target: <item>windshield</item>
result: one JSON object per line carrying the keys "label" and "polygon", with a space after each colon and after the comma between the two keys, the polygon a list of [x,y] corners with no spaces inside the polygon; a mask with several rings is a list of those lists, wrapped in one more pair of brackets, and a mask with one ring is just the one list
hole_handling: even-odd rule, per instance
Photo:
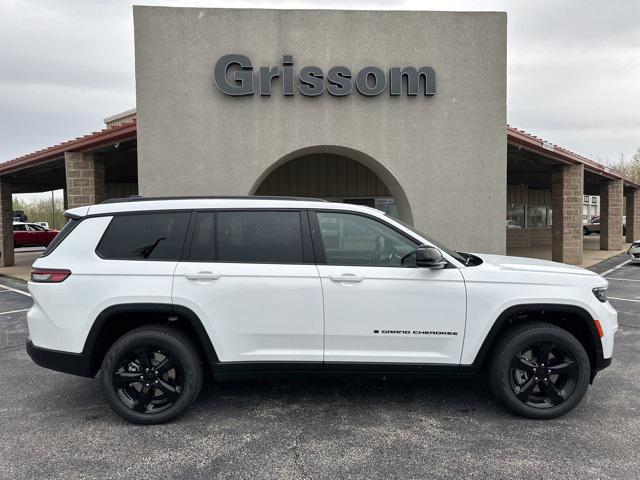
{"label": "windshield", "polygon": [[393,220],[399,223],[415,233],[428,241],[442,251],[446,253],[464,265],[467,265],[469,259],[464,255],[458,252],[452,250],[436,241],[429,236],[412,226],[394,217]]}

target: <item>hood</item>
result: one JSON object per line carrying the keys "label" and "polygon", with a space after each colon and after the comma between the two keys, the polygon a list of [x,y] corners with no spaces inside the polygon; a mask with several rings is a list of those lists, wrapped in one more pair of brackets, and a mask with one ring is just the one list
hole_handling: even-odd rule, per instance
{"label": "hood", "polygon": [[544,260],[528,258],[485,254],[473,254],[480,258],[489,265],[505,271],[538,273],[567,274],[600,277],[595,273],[580,267]]}

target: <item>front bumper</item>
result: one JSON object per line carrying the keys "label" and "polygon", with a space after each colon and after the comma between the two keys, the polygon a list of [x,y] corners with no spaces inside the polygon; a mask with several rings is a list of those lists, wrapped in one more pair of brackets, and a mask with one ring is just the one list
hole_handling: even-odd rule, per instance
{"label": "front bumper", "polygon": [[51,350],[35,346],[31,340],[28,340],[26,344],[27,353],[36,364],[42,367],[65,373],[91,378],[90,367],[90,360],[84,353],[73,353]]}
{"label": "front bumper", "polygon": [[628,250],[628,255],[632,261],[636,262],[640,262],[640,246],[634,246],[632,245]]}

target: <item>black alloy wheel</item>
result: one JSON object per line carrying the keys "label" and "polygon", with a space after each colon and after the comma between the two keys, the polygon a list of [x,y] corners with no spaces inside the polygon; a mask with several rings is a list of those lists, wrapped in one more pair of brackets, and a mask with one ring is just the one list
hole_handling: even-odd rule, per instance
{"label": "black alloy wheel", "polygon": [[520,401],[532,407],[539,408],[547,408],[559,405],[568,399],[574,390],[579,379],[579,366],[572,353],[565,348],[551,341],[535,342],[515,355],[511,362],[509,373],[511,388]]}
{"label": "black alloy wheel", "polygon": [[126,419],[135,423],[150,424],[163,423],[177,417],[192,404],[197,397],[202,385],[202,368],[197,351],[190,339],[179,331],[162,325],[152,325],[136,329],[120,337],[110,348],[104,358],[101,371],[103,392],[113,410]]}
{"label": "black alloy wheel", "polygon": [[167,409],[176,403],[184,389],[184,370],[180,362],[168,350],[156,345],[145,345],[136,347],[124,352],[115,363],[112,384],[117,395],[127,407],[137,412],[146,413],[156,413]]}
{"label": "black alloy wheel", "polygon": [[538,321],[516,324],[496,341],[488,372],[491,388],[498,399],[513,412],[525,417],[539,419],[548,419],[560,416],[571,410],[579,403],[586,392],[590,381],[591,367],[588,355],[579,340],[568,331],[555,325]]}

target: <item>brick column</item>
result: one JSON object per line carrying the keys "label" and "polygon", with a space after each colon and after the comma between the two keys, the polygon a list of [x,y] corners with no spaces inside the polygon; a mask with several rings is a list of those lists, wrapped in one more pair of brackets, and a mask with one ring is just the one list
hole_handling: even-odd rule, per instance
{"label": "brick column", "polygon": [[0,266],[5,267],[14,265],[14,252],[12,219],[11,214],[13,209],[12,200],[12,186],[4,181],[0,181],[0,213],[1,217],[0,222]]}
{"label": "brick column", "polygon": [[557,168],[552,175],[552,259],[559,262],[579,265],[582,263],[583,249],[582,216],[584,165],[572,165]]}
{"label": "brick column", "polygon": [[621,250],[623,246],[623,242],[622,238],[623,234],[623,180],[615,180],[601,184],[600,193],[600,250]]}
{"label": "brick column", "polygon": [[77,152],[65,152],[66,188],[66,196],[69,209],[99,203],[105,199],[105,173],[104,164],[100,161],[92,154]]}
{"label": "brick column", "polygon": [[626,242],[631,243],[640,239],[640,189],[630,189],[626,196]]}

